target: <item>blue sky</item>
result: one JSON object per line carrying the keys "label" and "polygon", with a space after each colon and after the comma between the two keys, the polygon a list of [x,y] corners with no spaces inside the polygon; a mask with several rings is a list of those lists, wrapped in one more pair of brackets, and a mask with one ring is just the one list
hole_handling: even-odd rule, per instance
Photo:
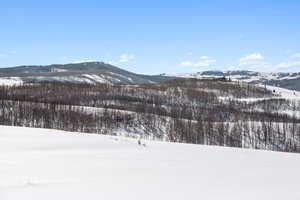
{"label": "blue sky", "polygon": [[155,74],[162,73],[180,73],[207,70],[227,70],[244,69],[262,71],[300,71],[300,0],[232,0],[162,1],[153,0],[149,1],[134,0],[130,1],[102,1],[98,0],[70,1],[58,0],[44,1],[1,1],[0,12],[0,67],[7,67],[19,65],[35,65],[89,61],[104,61],[134,72]]}

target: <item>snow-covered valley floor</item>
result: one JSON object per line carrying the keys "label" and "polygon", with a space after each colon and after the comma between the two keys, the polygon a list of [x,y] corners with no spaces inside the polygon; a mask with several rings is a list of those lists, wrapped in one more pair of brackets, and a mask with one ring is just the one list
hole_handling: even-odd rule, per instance
{"label": "snow-covered valley floor", "polygon": [[137,145],[137,140],[123,137],[118,137],[88,134],[72,133],[53,130],[0,126],[0,200],[54,200],[101,199],[108,200],[112,199],[145,200],[171,199],[176,200],[190,199],[217,200],[275,200],[279,199],[300,200],[299,184],[300,180],[300,155],[294,154],[259,151],[231,148],[146,141],[146,147]]}

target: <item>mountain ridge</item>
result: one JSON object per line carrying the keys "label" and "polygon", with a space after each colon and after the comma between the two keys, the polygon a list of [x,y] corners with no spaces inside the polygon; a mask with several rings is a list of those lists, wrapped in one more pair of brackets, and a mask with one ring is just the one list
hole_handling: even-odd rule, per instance
{"label": "mountain ridge", "polygon": [[177,79],[194,78],[198,79],[217,78],[225,77],[235,81],[242,81],[255,84],[262,84],[300,91],[300,72],[259,72],[244,70],[238,70],[224,71],[212,70],[196,72],[195,73],[169,74],[165,73],[157,75],[153,75],[139,74],[131,72],[113,65],[102,62],[84,62],[80,63],[61,64],[41,65],[24,65],[13,67],[0,68],[0,84],[14,85],[15,84],[30,82],[38,82],[47,81],[79,83],[92,83],[131,84],[144,84],[159,83],[170,80]]}
{"label": "mountain ridge", "polygon": [[0,68],[0,79],[11,80],[18,82],[54,81],[66,82],[81,83],[114,83],[135,84],[156,83],[176,78],[174,77],[163,76],[157,75],[149,75],[137,74],[120,68],[103,62],[84,62],[82,63],[61,64],[43,65],[27,65],[14,67],[4,68]]}

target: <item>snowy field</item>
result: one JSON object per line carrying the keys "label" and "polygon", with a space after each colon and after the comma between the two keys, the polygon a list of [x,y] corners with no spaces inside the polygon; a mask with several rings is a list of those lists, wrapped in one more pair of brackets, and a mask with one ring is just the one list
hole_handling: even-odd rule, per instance
{"label": "snowy field", "polygon": [[4,85],[11,86],[16,85],[20,85],[24,82],[18,77],[0,77],[0,86]]}
{"label": "snowy field", "polygon": [[300,155],[296,154],[281,153],[206,146],[146,141],[146,147],[137,145],[137,140],[121,137],[82,134],[51,130],[0,126],[0,200],[66,200],[99,199],[108,200],[112,199],[145,200],[168,200],[198,199],[209,200],[300,200],[299,184],[300,178]]}

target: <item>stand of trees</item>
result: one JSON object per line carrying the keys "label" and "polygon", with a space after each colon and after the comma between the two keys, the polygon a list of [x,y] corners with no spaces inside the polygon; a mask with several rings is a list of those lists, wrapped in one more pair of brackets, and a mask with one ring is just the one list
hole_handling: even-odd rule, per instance
{"label": "stand of trees", "polygon": [[[225,80],[192,80],[171,81],[158,85],[120,85],[100,84],[96,85],[63,83],[32,83],[19,86],[0,86],[0,124],[6,125],[59,129],[69,131],[106,134],[132,133],[133,136],[139,134],[144,137],[177,142],[247,148],[265,149],[277,151],[300,152],[300,120],[294,115],[283,114],[276,111],[289,109],[295,112],[300,111],[299,103],[276,98],[272,98],[272,92],[253,85],[232,82]],[[244,102],[234,99],[245,97],[270,97],[266,100],[251,102]],[[233,98],[224,101],[217,96],[225,96]]]}

